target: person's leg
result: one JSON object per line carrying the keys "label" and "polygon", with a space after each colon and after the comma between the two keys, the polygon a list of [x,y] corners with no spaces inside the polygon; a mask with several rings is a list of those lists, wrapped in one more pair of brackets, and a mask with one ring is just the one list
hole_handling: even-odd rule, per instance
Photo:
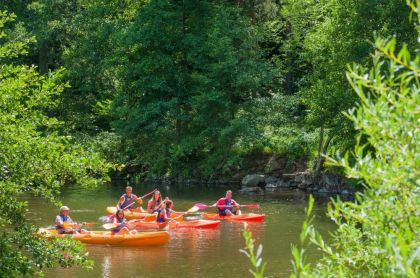
{"label": "person's leg", "polygon": [[119,235],[123,235],[129,233],[129,229],[127,227],[123,227],[118,233]]}
{"label": "person's leg", "polygon": [[238,209],[235,213],[237,215],[241,215],[241,210]]}
{"label": "person's leg", "polygon": [[225,215],[230,216],[235,215],[229,210],[225,210]]}

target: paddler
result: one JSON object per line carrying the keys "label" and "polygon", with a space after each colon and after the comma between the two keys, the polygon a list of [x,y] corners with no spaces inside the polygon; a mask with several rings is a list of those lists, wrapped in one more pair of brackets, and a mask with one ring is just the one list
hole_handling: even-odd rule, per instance
{"label": "paddler", "polygon": [[152,198],[148,201],[147,210],[148,213],[155,213],[161,206],[162,202],[162,198],[161,193],[157,190],[156,190],[153,195]]}
{"label": "paddler", "polygon": [[[228,189],[224,198],[220,198],[216,203],[211,206],[213,206],[218,208],[218,212],[220,216],[224,216],[239,215],[242,213],[239,209],[240,205],[234,200],[232,198],[232,191]],[[234,207],[238,208],[234,212]]]}
{"label": "paddler", "polygon": [[171,200],[167,199],[164,200],[161,205],[157,210],[157,218],[156,218],[158,223],[162,223],[170,220],[174,220],[175,221],[174,219],[170,218],[171,212],[173,211],[172,209],[173,203]]}
{"label": "paddler", "polygon": [[63,205],[60,209],[59,215],[56,216],[55,221],[55,227],[59,235],[60,234],[78,234],[80,233],[85,234],[89,234],[90,232],[84,229],[78,227],[79,225],[75,222],[73,221],[69,215],[70,211],[69,207]]}
{"label": "paddler", "polygon": [[[117,209],[125,209],[132,208],[134,203],[136,202],[141,205],[142,203],[142,199],[133,194],[132,193],[133,190],[131,186],[127,186],[126,189],[126,193],[121,196],[117,205]],[[140,207],[140,211],[142,212],[144,211],[142,207]]]}
{"label": "paddler", "polygon": [[128,234],[126,233],[134,234],[138,232],[135,230],[130,230],[130,226],[129,228],[130,223],[126,221],[125,217],[124,216],[124,210],[119,208],[113,218],[113,224],[117,224],[119,226],[117,226],[111,230],[111,232],[113,235],[118,234]]}

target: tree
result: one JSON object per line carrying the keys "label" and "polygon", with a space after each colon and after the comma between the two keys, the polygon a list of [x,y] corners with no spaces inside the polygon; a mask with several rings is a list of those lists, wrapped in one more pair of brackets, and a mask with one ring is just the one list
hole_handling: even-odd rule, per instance
{"label": "tree", "polygon": [[[366,136],[374,151],[366,150],[366,145],[358,141],[353,154],[356,161],[354,165],[349,163],[349,154],[338,160],[330,159],[331,163],[344,167],[347,177],[359,180],[365,188],[364,193],[357,193],[355,202],[344,202],[339,199],[333,200],[327,215],[338,225],[327,245],[321,235],[316,231],[309,218],[302,227],[301,240],[302,249],[293,246],[294,266],[292,277],[349,277],[353,276],[368,277],[417,277],[420,271],[419,260],[419,240],[420,218],[418,214],[420,146],[419,113],[420,56],[418,52],[413,57],[405,43],[398,51],[395,37],[388,40],[377,38],[375,44],[376,48],[373,60],[373,65],[369,70],[359,64],[348,69],[347,78],[359,98],[360,104],[346,114],[352,121],[361,136]],[[314,268],[306,263],[304,253],[308,239],[322,251],[322,257]],[[420,36],[418,10],[420,2],[409,2],[415,19],[418,39]],[[310,204],[309,213],[312,206],[313,200]]]}
{"label": "tree", "polygon": [[[24,43],[8,42],[0,41],[0,183],[0,225],[2,232],[0,236],[0,277],[40,274],[44,267],[80,265],[91,266],[81,245],[71,240],[63,240],[49,241],[37,235],[37,229],[25,219],[27,203],[18,198],[24,194],[36,194],[59,205],[58,195],[62,186],[68,183],[90,185],[102,182],[107,169],[107,165],[99,156],[73,144],[72,138],[58,135],[58,129],[61,124],[56,118],[48,117],[48,111],[56,106],[58,97],[66,85],[58,82],[62,74],[62,69],[45,75],[39,75],[36,67],[16,64],[12,60],[27,51],[28,45]],[[0,15],[0,34],[4,37],[5,24],[14,18],[3,11]]]}
{"label": "tree", "polygon": [[314,165],[316,171],[320,171],[323,163],[323,155],[328,151],[328,146],[333,144],[343,150],[348,150],[355,143],[353,139],[355,132],[350,122],[346,121],[342,112],[351,108],[357,100],[345,78],[345,65],[352,62],[357,62],[362,64],[367,63],[372,46],[369,41],[373,33],[386,37],[394,34],[412,46],[417,39],[413,35],[413,28],[406,16],[408,9],[404,2],[399,0],[389,0],[384,4],[380,1],[336,1],[324,0],[320,1],[302,0],[300,1],[290,1],[283,6],[283,14],[289,23],[288,41],[285,47],[287,51],[298,52],[297,56],[291,56],[294,61],[286,61],[286,64],[296,66],[299,94],[302,102],[306,107],[306,129],[317,129],[320,135],[317,160]]}
{"label": "tree", "polygon": [[124,33],[118,55],[123,60],[121,81],[123,85],[119,95],[114,102],[114,111],[117,118],[114,125],[119,134],[129,139],[129,147],[137,150],[137,154],[154,172],[165,173],[169,170],[188,175],[199,165],[198,173],[208,174],[224,169],[230,164],[229,159],[235,156],[234,148],[240,140],[251,137],[255,130],[241,113],[254,99],[262,95],[271,93],[271,83],[275,76],[273,66],[263,59],[263,54],[259,45],[260,33],[248,18],[241,16],[239,8],[226,3],[215,1],[180,1],[154,0],[140,9],[133,24]]}

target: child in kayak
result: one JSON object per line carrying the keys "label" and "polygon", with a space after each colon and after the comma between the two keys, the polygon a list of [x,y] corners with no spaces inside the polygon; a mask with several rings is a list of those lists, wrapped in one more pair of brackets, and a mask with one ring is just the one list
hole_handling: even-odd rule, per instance
{"label": "child in kayak", "polygon": [[125,234],[129,233],[134,234],[138,232],[135,230],[131,230],[130,232],[129,224],[126,220],[124,216],[124,210],[120,209],[119,208],[113,218],[113,224],[117,224],[119,225],[112,229],[111,230],[112,235],[119,234]]}
{"label": "child in kayak", "polygon": [[161,223],[172,220],[172,221],[176,222],[176,219],[172,218],[170,218],[172,212],[173,213],[177,213],[172,209],[173,207],[173,201],[168,199],[165,199],[165,200],[161,205],[159,209],[157,209],[157,218],[156,218],[158,223]]}
{"label": "child in kayak", "polygon": [[[133,203],[136,202],[141,205],[142,203],[142,199],[137,197],[136,195],[132,194],[132,190],[133,190],[131,186],[127,186],[126,189],[126,193],[121,196],[119,200],[117,205],[117,209],[124,209],[133,208]],[[140,207],[139,209],[141,213],[142,212],[144,211],[143,208]]]}
{"label": "child in kayak", "polygon": [[78,224],[72,220],[70,216],[69,215],[70,211],[69,207],[63,205],[60,209],[60,213],[56,216],[55,221],[55,227],[59,235],[60,234],[78,234],[80,233],[85,234],[89,234],[90,232],[84,229],[80,228]]}
{"label": "child in kayak", "polygon": [[[218,208],[218,212],[220,216],[224,216],[239,215],[242,213],[239,209],[240,205],[234,200],[232,198],[232,190],[227,190],[225,198],[220,198],[216,203],[211,206],[213,206]],[[237,209],[235,212],[233,209],[235,206]]]}
{"label": "child in kayak", "polygon": [[162,202],[162,198],[161,193],[157,190],[156,190],[153,195],[151,199],[149,201],[147,207],[147,212],[150,213],[155,213],[160,207]]}

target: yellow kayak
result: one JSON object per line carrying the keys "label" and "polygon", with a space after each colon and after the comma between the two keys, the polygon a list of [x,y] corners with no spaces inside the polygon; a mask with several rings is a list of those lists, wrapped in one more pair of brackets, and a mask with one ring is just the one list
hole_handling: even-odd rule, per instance
{"label": "yellow kayak", "polygon": [[105,231],[93,231],[89,234],[78,234],[66,235],[58,234],[56,230],[41,230],[41,233],[45,236],[50,239],[57,237],[70,237],[81,242],[89,244],[104,244],[108,245],[131,246],[154,246],[163,245],[167,243],[170,238],[169,233],[165,231],[145,232],[139,232],[135,234],[112,235],[111,232]]}
{"label": "yellow kayak", "polygon": [[[134,219],[142,219],[146,217],[146,216],[150,216],[153,215],[146,212],[144,212],[139,209],[126,209],[128,210],[124,210],[124,214],[125,218],[129,220]],[[110,215],[114,215],[117,211],[117,208],[115,207],[107,207],[106,209],[106,213]]]}
{"label": "yellow kayak", "polygon": [[[127,220],[138,219],[143,219],[146,221],[156,221],[156,217],[157,215],[156,213],[152,214],[151,213],[143,212],[138,209],[130,210],[130,209],[124,211],[124,216]],[[117,212],[117,208],[115,207],[107,207],[105,212],[109,215],[113,215]],[[181,215],[183,213],[176,213],[172,212],[170,216],[172,218],[174,218]]]}

